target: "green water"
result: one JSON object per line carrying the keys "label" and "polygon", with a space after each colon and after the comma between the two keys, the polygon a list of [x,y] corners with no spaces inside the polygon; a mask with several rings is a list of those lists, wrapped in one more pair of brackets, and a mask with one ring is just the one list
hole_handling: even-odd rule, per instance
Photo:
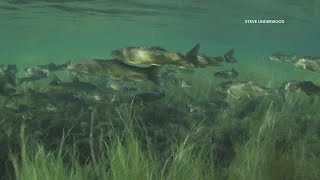
{"label": "green water", "polygon": [[[88,143],[92,126],[83,131],[80,127],[80,123],[90,124],[90,106],[86,105],[84,109],[71,108],[75,113],[66,114],[34,113],[35,120],[23,121],[21,117],[1,106],[0,124],[11,124],[2,129],[11,129],[0,136],[0,143],[6,145],[0,152],[5,155],[0,156],[1,170],[8,172],[0,177],[5,179],[15,177],[19,179],[36,179],[32,174],[47,174],[46,179],[50,179],[50,165],[55,163],[60,178],[73,179],[62,170],[67,167],[58,156],[53,160],[45,153],[57,152],[62,132],[74,128],[66,142],[67,150],[75,144],[79,143],[80,148],[76,150],[80,158],[74,179],[131,179],[189,179],[276,179],[320,179],[320,157],[319,110],[320,100],[318,96],[308,96],[304,94],[292,95],[286,101],[278,102],[278,97],[257,100],[256,109],[246,104],[224,109],[211,107],[191,115],[187,106],[195,102],[198,97],[206,97],[208,102],[213,98],[220,97],[213,92],[217,84],[226,81],[213,77],[213,73],[222,70],[236,68],[240,74],[236,81],[249,80],[269,88],[279,88],[282,82],[292,80],[305,80],[320,85],[320,73],[300,69],[287,62],[273,62],[267,59],[274,52],[294,53],[298,56],[319,56],[320,0],[303,1],[299,0],[215,0],[68,0],[1,0],[0,5],[0,64],[17,64],[19,77],[23,75],[23,68],[54,62],[60,64],[69,61],[98,58],[109,59],[113,50],[133,46],[159,46],[171,51],[186,53],[197,43],[201,44],[200,52],[209,56],[221,56],[233,47],[238,62],[217,67],[197,68],[194,74],[182,76],[193,85],[189,90],[178,87],[161,88],[166,92],[166,98],[147,106],[132,106],[129,101],[119,106],[108,103],[104,105],[96,104],[98,113],[93,130],[94,137],[102,137],[111,146],[106,149]],[[45,150],[30,147],[30,155],[23,154],[25,146],[19,137],[20,127],[22,123],[26,124],[26,136],[30,139],[36,137],[38,143],[44,146]],[[245,24],[247,19],[276,19],[285,20],[285,24]],[[19,146],[22,146],[22,159],[29,155],[30,159],[14,162],[6,154],[20,153]],[[230,163],[220,151],[227,153],[231,149],[235,151]],[[279,144],[286,148],[289,143],[291,150],[283,152],[277,149]],[[241,108],[248,108],[254,110],[243,117]],[[97,172],[95,158],[102,160],[101,169]],[[217,154],[212,153],[211,145],[222,147]],[[152,138],[139,138],[146,130]],[[131,124],[134,120],[144,122],[137,127]],[[145,142],[150,140],[154,146],[148,149]],[[126,111],[117,111],[133,107],[134,113]],[[209,155],[215,157],[213,162],[205,160]],[[114,174],[103,174],[99,171],[109,172],[111,168]],[[107,158],[98,153],[106,150]],[[152,151],[150,157],[144,150],[146,149]],[[75,138],[82,133],[86,134],[80,139]],[[211,135],[217,138],[217,142],[213,143]],[[35,83],[34,89],[44,85]],[[96,145],[103,140],[96,138]],[[269,153],[271,158],[260,155]],[[228,165],[221,165],[223,161],[228,161]],[[126,165],[116,163],[129,161]],[[244,140],[237,137],[242,137],[245,128]],[[124,136],[116,134],[123,131]],[[121,122],[128,118],[130,122]],[[109,142],[110,135],[114,141]],[[145,164],[152,166],[149,170]],[[82,162],[88,159],[88,164]],[[139,86],[144,87],[143,81]]]}
{"label": "green water", "polygon": [[[1,1],[0,8],[1,63],[16,63],[22,66],[31,66],[36,64],[52,62],[61,63],[70,60],[76,60],[84,58],[110,58],[110,52],[115,49],[130,46],[143,46],[158,45],[174,51],[186,52],[197,42],[201,43],[201,52],[210,55],[220,55],[231,48],[235,48],[239,64],[245,72],[257,72],[270,74],[274,77],[292,74],[294,79],[302,77],[316,79],[316,75],[306,72],[302,73],[284,65],[263,62],[263,57],[267,57],[272,53],[276,51],[292,52],[298,55],[318,55],[318,40],[317,34],[319,27],[319,2],[315,1],[304,2],[300,1],[290,2],[283,1],[279,2],[267,1],[225,1],[221,2],[199,1],[163,1],[159,2],[153,1],[29,1],[25,3],[18,1]],[[244,24],[245,19],[271,19],[284,19],[286,24]]]}

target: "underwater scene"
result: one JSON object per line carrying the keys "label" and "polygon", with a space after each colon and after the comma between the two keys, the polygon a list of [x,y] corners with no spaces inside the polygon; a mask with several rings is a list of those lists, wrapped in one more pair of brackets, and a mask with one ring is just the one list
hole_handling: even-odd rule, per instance
{"label": "underwater scene", "polygon": [[35,180],[320,180],[320,37],[320,0],[170,0],[1,0],[0,5],[0,179]]}

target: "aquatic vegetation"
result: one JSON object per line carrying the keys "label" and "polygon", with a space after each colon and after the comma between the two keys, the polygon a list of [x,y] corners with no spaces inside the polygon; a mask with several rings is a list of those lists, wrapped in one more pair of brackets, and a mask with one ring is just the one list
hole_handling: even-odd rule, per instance
{"label": "aquatic vegetation", "polygon": [[[0,110],[1,116],[0,120],[1,130],[0,142],[5,145],[0,150],[1,170],[8,172],[1,176],[7,179],[37,179],[41,177],[47,179],[192,179],[279,179],[279,177],[317,179],[319,175],[319,121],[320,115],[317,111],[320,103],[317,93],[309,94],[263,87],[251,81],[240,81],[223,83],[202,81],[190,78],[190,88],[185,88],[171,84],[165,84],[155,91],[152,84],[145,85],[131,84],[136,90],[130,91],[107,89],[110,84],[97,79],[79,77],[80,80],[71,82],[55,79],[59,88],[50,85],[53,81],[25,85],[16,90],[21,93],[8,97],[3,95],[0,99],[3,106]],[[100,92],[101,99],[90,98],[90,94],[85,89],[92,86]],[[301,87],[314,92],[318,89],[303,83]],[[119,96],[120,100],[115,103],[110,95]]]}
{"label": "aquatic vegetation", "polygon": [[320,180],[320,83],[319,78],[320,66],[317,36],[319,25],[319,1],[305,2],[296,0],[288,2],[265,1],[261,2],[251,0],[241,1],[184,0],[173,1],[165,0],[155,3],[138,0],[68,0],[6,0],[0,2],[0,23],[1,27],[0,62],[0,179],[11,180],[55,179],[94,180],[106,179],[115,180],[129,179],[152,180],[224,180],[243,179],[256,180],[299,179]]}
{"label": "aquatic vegetation", "polygon": [[[168,113],[160,112],[153,117],[160,117],[152,121],[146,117],[139,119],[141,109],[129,104],[118,107],[115,111],[117,120],[109,119],[112,125],[97,132],[96,124],[102,123],[97,113],[87,116],[90,120],[85,127],[88,131],[84,142],[72,142],[68,137],[72,136],[73,130],[68,131],[63,127],[61,139],[57,141],[57,148],[49,148],[44,142],[32,140],[34,135],[28,131],[29,127],[22,125],[19,139],[20,150],[10,154],[17,179],[78,179],[210,179],[280,179],[284,177],[288,179],[316,179],[320,176],[319,167],[320,152],[318,143],[320,138],[318,130],[320,124],[318,120],[320,114],[308,115],[319,106],[319,101],[312,101],[296,96],[291,96],[288,103],[278,104],[274,101],[260,104],[253,112],[244,116],[223,112],[217,117],[204,119],[199,122],[193,122],[182,131],[172,130],[180,133],[176,134],[168,134],[168,127],[164,129],[163,125],[173,120],[162,122]],[[158,137],[168,140],[159,152],[159,142],[152,139]],[[114,135],[104,136],[106,132]],[[150,113],[155,112],[150,108]],[[161,134],[151,134],[157,132]],[[227,109],[223,111],[231,111]]]}
{"label": "aquatic vegetation", "polygon": [[[272,104],[271,104],[265,116],[246,143],[242,146],[238,146],[235,158],[232,163],[229,169],[230,175],[230,179],[277,179],[281,178],[290,179],[318,179],[320,174],[319,167],[319,150],[308,148],[315,145],[314,142],[319,140],[319,136],[311,138],[308,132],[312,132],[314,127],[311,127],[310,125],[318,127],[320,123],[316,120],[319,115],[312,117],[295,116],[297,115],[290,113],[289,109],[293,110],[297,107],[291,104],[289,108],[287,107],[279,110]],[[312,108],[316,108],[316,106],[312,106]]]}

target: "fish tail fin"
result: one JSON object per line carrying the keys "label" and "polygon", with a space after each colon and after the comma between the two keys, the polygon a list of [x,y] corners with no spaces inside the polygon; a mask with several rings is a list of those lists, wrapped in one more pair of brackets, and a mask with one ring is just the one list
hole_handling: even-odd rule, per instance
{"label": "fish tail fin", "polygon": [[26,78],[17,78],[16,81],[16,85],[19,86],[25,82]]}
{"label": "fish tail fin", "polygon": [[234,58],[234,49],[229,50],[227,53],[224,54],[225,61],[229,63],[234,63],[238,61],[236,60],[238,59]]}
{"label": "fish tail fin", "polygon": [[191,50],[186,53],[186,57],[187,61],[194,62],[192,63],[197,63],[198,58],[198,54],[200,47],[200,43],[197,43]]}
{"label": "fish tail fin", "polygon": [[147,75],[148,73],[148,79],[152,82],[157,85],[160,85],[160,67],[158,66],[150,66],[152,67],[148,68]]}
{"label": "fish tail fin", "polygon": [[61,84],[61,80],[56,76],[51,77],[53,78],[51,82],[50,81],[49,85],[54,86],[59,86]]}
{"label": "fish tail fin", "polygon": [[70,60],[68,60],[68,61],[61,65],[64,69],[67,69],[68,65],[69,65],[73,62]]}

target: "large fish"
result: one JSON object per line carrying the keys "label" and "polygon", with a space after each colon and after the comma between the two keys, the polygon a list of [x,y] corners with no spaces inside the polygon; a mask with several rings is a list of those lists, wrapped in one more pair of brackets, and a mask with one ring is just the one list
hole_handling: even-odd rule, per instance
{"label": "large fish", "polygon": [[302,91],[303,92],[307,95],[320,95],[320,86],[319,86],[315,84],[311,81],[291,81],[283,83],[281,89],[295,93],[293,92],[298,92]]}
{"label": "large fish", "polygon": [[68,70],[78,73],[86,74],[90,75],[103,76],[107,77],[111,79],[122,80],[131,80],[138,81],[149,80],[156,84],[159,84],[159,78],[158,71],[159,73],[159,68],[155,66],[147,67],[143,67],[131,66],[120,61],[116,59],[109,60],[93,59],[91,60],[82,61],[80,62],[70,63],[67,67]]}
{"label": "large fish", "polygon": [[38,65],[35,67],[30,67],[24,68],[25,73],[26,77],[20,78],[18,78],[18,84],[20,85],[25,82],[30,82],[44,79],[49,77],[52,73],[53,72],[57,71],[64,70],[68,67],[66,66],[70,63],[60,64],[58,65],[53,63],[49,63],[49,64],[42,65]]}
{"label": "large fish", "polygon": [[177,65],[178,66],[181,68],[204,68],[210,66],[219,66],[223,63],[236,63],[237,61],[237,60],[234,56],[234,49],[232,49],[223,55],[224,56],[211,57],[204,55],[197,55],[197,58],[195,58],[183,61],[178,62]]}
{"label": "large fish", "polygon": [[307,70],[316,72],[320,73],[320,57],[315,57],[308,56],[301,58],[293,65],[299,68]]}
{"label": "large fish", "polygon": [[50,73],[50,71],[36,67],[33,67],[29,68],[24,68],[26,77],[18,78],[17,80],[17,84],[20,85],[25,82],[31,82],[48,78],[52,73]]}
{"label": "large fish", "polygon": [[252,81],[243,81],[237,82],[227,81],[229,82],[225,82],[218,85],[217,90],[224,93],[228,94],[230,97],[238,99],[243,97],[247,97],[251,98],[256,97],[267,96],[273,94],[272,90],[265,87],[260,86]]}
{"label": "large fish", "polygon": [[78,78],[74,78],[72,82],[63,82],[55,76],[54,75],[54,79],[50,83],[51,86],[58,86],[68,90],[83,91],[92,91],[96,90],[96,86],[90,83],[86,82],[80,82]]}
{"label": "large fish", "polygon": [[185,54],[177,52],[171,52],[159,47],[131,47],[119,49],[112,52],[112,56],[115,58],[127,63],[137,65],[155,65],[176,64],[182,61],[195,61],[196,58],[197,60],[198,53],[199,47],[200,49],[200,44],[198,44],[188,52]]}
{"label": "large fish", "polygon": [[213,74],[215,77],[224,78],[235,78],[239,76],[238,70],[237,72],[233,67],[231,70],[225,70],[217,72]]}
{"label": "large fish", "polygon": [[5,65],[0,65],[0,95],[9,95],[15,93],[16,81],[16,77],[17,69],[16,65],[12,64],[3,64]]}
{"label": "large fish", "polygon": [[280,62],[287,61],[295,61],[297,58],[295,54],[286,54],[282,52],[279,51],[274,53],[268,58],[272,61],[276,61]]}
{"label": "large fish", "polygon": [[68,67],[66,66],[71,62],[68,62],[64,64],[58,64],[52,63],[41,65],[36,66],[41,69],[44,69],[51,72],[57,71],[64,70]]}
{"label": "large fish", "polygon": [[157,91],[153,91],[151,92],[147,92],[138,94],[133,97],[137,98],[138,101],[142,101],[143,103],[156,101],[161,99],[165,97],[165,93],[163,92]]}

